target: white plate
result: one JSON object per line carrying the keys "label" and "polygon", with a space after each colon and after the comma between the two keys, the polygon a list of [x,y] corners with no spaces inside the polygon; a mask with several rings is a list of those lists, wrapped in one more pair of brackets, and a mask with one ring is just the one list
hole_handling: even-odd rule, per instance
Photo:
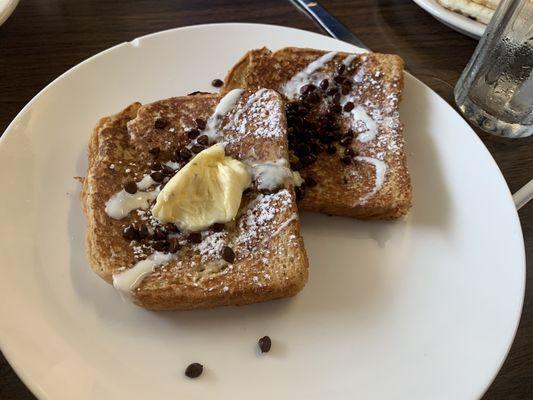
{"label": "white plate", "polygon": [[[498,371],[511,344],[520,315],[524,289],[525,258],[520,224],[508,188],[494,161],[472,130],[439,96],[407,74],[402,112],[414,189],[414,206],[408,218],[395,222],[367,222],[309,214],[302,215],[303,232],[310,259],[310,281],[302,293],[292,299],[244,307],[194,312],[151,313],[121,301],[115,290],[90,272],[84,253],[85,222],[79,205],[79,183],[72,178],[86,172],[86,149],[90,131],[99,117],[118,110],[134,100],[146,102],[195,90],[210,90],[210,80],[223,74],[248,49],[266,45],[273,49],[291,45],[351,51],[351,45],[312,33],[287,28],[252,24],[224,24],[192,27],[161,32],[118,45],[74,67],[39,93],[12,122],[0,143],[0,272],[0,344],[10,362],[33,392],[43,399],[258,399],[472,399],[480,397]],[[200,361],[207,367],[203,377],[193,381],[182,376],[186,364]],[[271,353],[258,356],[256,340],[267,333],[274,339]]]}
{"label": "white plate", "polygon": [[18,4],[19,0],[0,0],[0,25],[1,25],[7,20],[14,10]]}
{"label": "white plate", "polygon": [[483,35],[486,25],[480,22],[471,19],[459,13],[449,10],[442,6],[435,0],[412,0],[438,20],[449,27],[459,32],[475,39],[479,39]]}

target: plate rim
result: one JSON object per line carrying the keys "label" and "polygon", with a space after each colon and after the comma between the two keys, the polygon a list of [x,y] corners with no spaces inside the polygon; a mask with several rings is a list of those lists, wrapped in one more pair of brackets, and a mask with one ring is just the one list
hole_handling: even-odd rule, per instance
{"label": "plate rim", "polygon": [[[173,32],[206,28],[226,27],[230,26],[234,27],[251,28],[258,27],[270,29],[278,29],[289,30],[312,35],[323,36],[347,44],[355,49],[363,50],[356,46],[322,34],[301,29],[279,25],[272,24],[229,22],[227,23],[209,23],[171,28],[139,36],[129,41],[120,42],[89,57],[60,74],[35,94],[6,127],[0,139],[0,149],[6,146],[6,137],[14,134],[12,128],[33,104],[39,98],[45,94],[47,90],[57,82],[93,60],[118,48],[127,45],[135,45],[141,39],[155,37]],[[513,214],[513,221],[517,228],[522,239],[518,240],[520,246],[521,282],[519,307],[517,307],[514,325],[509,341],[498,365],[491,377],[481,389],[477,398],[481,397],[493,383],[507,358],[510,350],[514,342],[521,318],[525,295],[525,288],[527,267],[526,262],[525,246],[521,224],[510,190],[498,165],[493,157],[479,137],[467,123],[462,119],[465,127],[483,152],[488,156],[498,172],[494,175],[500,180],[510,204],[514,210]],[[11,351],[7,349],[4,342],[3,335],[0,335],[0,348],[6,360],[27,388],[39,399],[49,399],[48,395],[40,385],[25,372],[23,368],[19,365]],[[417,78],[404,70],[406,76],[423,86],[442,101],[444,105],[460,116],[456,110],[436,92]],[[414,0],[417,4],[426,0]]]}

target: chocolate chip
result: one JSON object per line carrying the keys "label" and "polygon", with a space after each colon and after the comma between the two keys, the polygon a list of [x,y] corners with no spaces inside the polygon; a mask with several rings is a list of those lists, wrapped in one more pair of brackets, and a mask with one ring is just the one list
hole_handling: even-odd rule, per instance
{"label": "chocolate chip", "polygon": [[320,95],[316,92],[312,92],[308,94],[306,98],[307,101],[312,104],[320,101]]}
{"label": "chocolate chip", "polygon": [[304,95],[310,92],[310,85],[308,84],[301,86],[300,91],[300,93]]}
{"label": "chocolate chip", "polygon": [[[316,154],[320,152],[321,151],[321,147],[319,143],[315,142],[310,142],[309,144],[309,148],[311,153],[315,153]],[[313,155],[315,154],[311,154]],[[305,165],[305,162],[304,163]]]}
{"label": "chocolate chip", "polygon": [[152,248],[157,251],[163,252],[168,250],[169,246],[169,242],[165,240],[157,240],[152,243]]}
{"label": "chocolate chip", "polygon": [[147,237],[149,233],[147,226],[144,224],[143,224],[137,229],[138,233],[138,237],[141,239],[143,239]]}
{"label": "chocolate chip", "polygon": [[215,87],[219,87],[223,86],[224,82],[220,79],[214,79],[211,83],[212,86]]}
{"label": "chocolate chip", "polygon": [[354,109],[354,105],[353,102],[347,102],[344,106],[344,111],[349,112]]}
{"label": "chocolate chip", "polygon": [[206,121],[202,119],[195,119],[196,126],[201,130],[205,129],[206,125]]}
{"label": "chocolate chip", "polygon": [[295,192],[297,201],[298,200],[302,200],[305,194],[305,190],[304,188],[300,186],[301,187],[295,187]]}
{"label": "chocolate chip", "polygon": [[134,181],[129,181],[124,185],[124,189],[127,193],[131,194],[135,194],[137,191],[138,190],[137,185]]}
{"label": "chocolate chip", "polygon": [[188,93],[188,96],[192,96],[200,94],[207,94],[207,92],[197,91],[192,92]]}
{"label": "chocolate chip", "polygon": [[173,175],[175,171],[170,167],[166,165],[163,164],[161,167],[161,172],[165,175]]}
{"label": "chocolate chip", "polygon": [[340,93],[336,93],[333,97],[332,99],[333,103],[337,104],[338,105],[340,101],[341,96]]}
{"label": "chocolate chip", "polygon": [[345,81],[345,78],[341,76],[335,76],[334,79],[335,82],[341,84]]}
{"label": "chocolate chip", "polygon": [[328,96],[332,96],[336,94],[338,91],[338,89],[334,87],[334,88],[329,89],[326,93]]}
{"label": "chocolate chip", "polygon": [[308,166],[316,162],[316,155],[312,154],[309,154],[301,158],[301,161],[304,166]]}
{"label": "chocolate chip", "polygon": [[354,157],[355,155],[355,153],[353,149],[349,147],[345,149],[344,154],[347,156]]}
{"label": "chocolate chip", "polygon": [[211,227],[211,229],[215,232],[220,232],[225,229],[225,224],[221,223],[214,223]]}
{"label": "chocolate chip", "polygon": [[307,85],[303,85],[300,89],[300,93],[305,94],[303,95],[308,94],[316,90],[316,86],[313,84],[305,84]]}
{"label": "chocolate chip", "polygon": [[169,239],[169,243],[168,250],[170,253],[176,253],[181,247],[181,245],[179,243],[177,238],[175,237]]}
{"label": "chocolate chip", "polygon": [[181,148],[183,149],[179,150],[179,159],[182,161],[188,161],[192,156],[192,154],[190,150],[186,148]]}
{"label": "chocolate chip", "polygon": [[136,228],[131,224],[125,227],[122,233],[122,236],[127,240],[134,240],[138,238],[138,232]]}
{"label": "chocolate chip", "polygon": [[203,365],[198,363],[191,363],[193,364],[188,365],[185,371],[185,375],[190,378],[196,378],[198,377],[202,374],[203,370]]}
{"label": "chocolate chip", "polygon": [[334,142],[335,138],[331,135],[327,134],[322,134],[319,138],[320,141],[325,144],[329,144],[333,142]]}
{"label": "chocolate chip", "polygon": [[342,112],[342,107],[338,104],[333,104],[331,108],[331,111],[335,113],[337,113],[337,114]]}
{"label": "chocolate chip", "polygon": [[152,147],[154,148],[150,148],[149,151],[150,154],[155,157],[159,155],[160,151],[160,148],[158,147]]}
{"label": "chocolate chip", "polygon": [[167,232],[172,233],[177,233],[179,232],[179,228],[173,223],[168,223],[164,225],[164,228]]}
{"label": "chocolate chip", "polygon": [[224,246],[222,253],[222,257],[225,261],[229,263],[233,263],[235,259],[235,254],[233,250],[229,247],[228,246]]}
{"label": "chocolate chip", "polygon": [[201,132],[197,129],[190,129],[186,131],[187,135],[188,138],[192,140],[196,138],[200,133]]}
{"label": "chocolate chip", "polygon": [[352,158],[350,156],[344,155],[345,156],[341,157],[341,162],[347,165],[350,165],[352,162]]}
{"label": "chocolate chip", "polygon": [[161,169],[161,164],[159,162],[155,161],[150,164],[150,168],[154,171],[162,170]]}
{"label": "chocolate chip", "polygon": [[167,234],[166,230],[162,227],[161,226],[157,226],[154,231],[153,236],[154,239],[157,240],[161,240],[166,239],[167,235]]}
{"label": "chocolate chip", "polygon": [[159,183],[163,181],[164,177],[164,176],[161,172],[157,171],[150,173],[151,178],[154,180],[154,181]]}
{"label": "chocolate chip", "polygon": [[342,95],[348,95],[350,92],[350,88],[346,86],[343,86],[341,90]]}
{"label": "chocolate chip", "polygon": [[342,146],[347,146],[352,143],[353,139],[353,137],[348,135],[346,135],[342,137],[339,142]]}
{"label": "chocolate chip", "polygon": [[335,146],[333,145],[328,145],[326,149],[326,153],[331,155],[335,154],[337,150]]}
{"label": "chocolate chip", "polygon": [[316,180],[313,177],[309,176],[305,178],[305,184],[306,186],[311,188],[316,186],[317,184]]}
{"label": "chocolate chip", "polygon": [[154,122],[154,127],[157,129],[161,129],[165,128],[166,125],[167,127],[168,122],[166,119],[159,117]]}
{"label": "chocolate chip", "polygon": [[339,64],[341,65],[338,65],[337,69],[337,73],[342,75],[345,72],[346,68],[344,64]]}
{"label": "chocolate chip", "polygon": [[209,144],[209,139],[207,135],[202,135],[197,138],[197,143],[201,145],[206,146]]}
{"label": "chocolate chip", "polygon": [[271,340],[269,336],[265,336],[261,338],[260,338],[258,342],[258,343],[261,353],[266,353],[270,351],[271,347]]}
{"label": "chocolate chip", "polygon": [[326,90],[327,89],[329,85],[329,81],[327,79],[323,79],[319,84],[319,86],[322,90]]}
{"label": "chocolate chip", "polygon": [[191,243],[195,243],[197,244],[202,242],[202,236],[200,232],[193,232],[188,235],[188,239]]}
{"label": "chocolate chip", "polygon": [[299,161],[296,161],[291,163],[291,169],[295,171],[298,171],[302,169],[303,168],[303,164]]}
{"label": "chocolate chip", "polygon": [[310,148],[307,144],[303,143],[297,143],[295,146],[295,151],[298,155],[302,155],[302,156],[309,153],[310,152]]}
{"label": "chocolate chip", "polygon": [[197,154],[204,150],[205,148],[206,147],[199,144],[195,144],[191,147],[191,151],[196,154]]}

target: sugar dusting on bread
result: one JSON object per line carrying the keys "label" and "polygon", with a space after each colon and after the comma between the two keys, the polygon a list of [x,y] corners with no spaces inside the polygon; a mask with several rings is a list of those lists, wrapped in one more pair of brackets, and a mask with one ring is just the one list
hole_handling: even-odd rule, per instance
{"label": "sugar dusting on bread", "polygon": [[259,194],[256,199],[249,204],[245,210],[243,217],[239,221],[240,235],[236,240],[245,255],[257,250],[257,246],[260,246],[264,240],[271,238],[278,227],[279,223],[274,222],[277,214],[286,215],[294,200],[288,190],[284,189],[274,194]]}

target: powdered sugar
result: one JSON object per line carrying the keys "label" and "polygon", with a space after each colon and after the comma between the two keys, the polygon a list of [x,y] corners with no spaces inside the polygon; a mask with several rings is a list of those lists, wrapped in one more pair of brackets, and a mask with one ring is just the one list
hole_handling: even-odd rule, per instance
{"label": "powdered sugar", "polygon": [[223,142],[229,144],[240,142],[247,136],[252,136],[259,139],[280,138],[284,135],[281,122],[283,111],[280,106],[280,102],[274,97],[274,93],[265,89],[261,89],[251,95],[244,104],[231,114],[228,123],[223,127],[229,134],[223,138]]}
{"label": "powdered sugar", "polygon": [[205,236],[202,241],[198,246],[198,250],[202,258],[202,263],[212,259],[219,259],[221,255],[223,249],[226,244],[227,238],[227,232],[214,232]]}
{"label": "powdered sugar", "polygon": [[239,222],[240,234],[236,242],[249,250],[253,244],[258,244],[271,237],[283,222],[275,223],[275,219],[278,214],[284,214],[291,207],[293,200],[288,190],[284,189],[272,194],[259,194],[256,199],[249,204]]}

